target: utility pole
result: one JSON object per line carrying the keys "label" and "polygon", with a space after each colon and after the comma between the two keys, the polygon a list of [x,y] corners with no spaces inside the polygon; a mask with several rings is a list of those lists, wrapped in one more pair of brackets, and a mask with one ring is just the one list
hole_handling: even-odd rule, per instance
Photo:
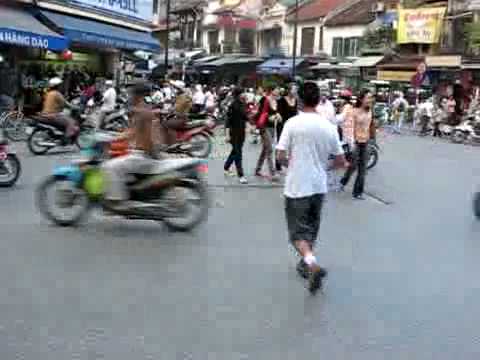
{"label": "utility pole", "polygon": [[295,7],[294,31],[293,47],[293,51],[292,72],[292,80],[295,81],[296,73],[296,65],[297,47],[297,43],[298,23],[298,16],[299,4],[299,0],[296,0]]}
{"label": "utility pole", "polygon": [[170,21],[170,12],[171,0],[166,0],[166,31],[165,50],[164,48],[165,54],[164,62],[165,70],[165,77],[167,77],[168,72],[169,58],[168,60],[169,51]]}

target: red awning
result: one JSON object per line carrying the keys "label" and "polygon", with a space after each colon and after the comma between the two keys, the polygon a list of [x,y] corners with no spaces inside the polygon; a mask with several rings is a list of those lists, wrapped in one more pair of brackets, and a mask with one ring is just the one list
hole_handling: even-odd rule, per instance
{"label": "red awning", "polygon": [[217,26],[222,27],[230,28],[245,29],[256,29],[257,24],[255,20],[251,19],[239,18],[234,18],[233,16],[229,15],[221,15],[220,17],[219,15],[217,22]]}

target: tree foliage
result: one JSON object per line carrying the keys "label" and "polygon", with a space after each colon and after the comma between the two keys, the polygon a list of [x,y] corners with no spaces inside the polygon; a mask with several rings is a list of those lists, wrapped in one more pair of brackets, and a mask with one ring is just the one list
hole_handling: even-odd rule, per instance
{"label": "tree foliage", "polygon": [[476,51],[476,52],[480,50],[480,24],[479,22],[475,22],[466,25],[466,36],[469,48],[474,51]]}
{"label": "tree foliage", "polygon": [[368,28],[365,32],[363,37],[362,48],[366,50],[379,49],[385,49],[392,48],[395,41],[395,34],[394,29],[390,26],[385,25],[381,25],[374,28]]}

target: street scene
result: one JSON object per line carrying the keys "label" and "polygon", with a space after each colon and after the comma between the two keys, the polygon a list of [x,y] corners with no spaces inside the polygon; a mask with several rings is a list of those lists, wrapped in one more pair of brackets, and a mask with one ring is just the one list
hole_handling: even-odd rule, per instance
{"label": "street scene", "polygon": [[291,359],[318,357],[337,359],[477,359],[480,349],[476,328],[479,298],[480,216],[480,58],[479,25],[480,5],[476,1],[408,2],[365,0],[172,0],[116,2],[29,0],[0,2],[0,247],[0,353],[2,359]]}

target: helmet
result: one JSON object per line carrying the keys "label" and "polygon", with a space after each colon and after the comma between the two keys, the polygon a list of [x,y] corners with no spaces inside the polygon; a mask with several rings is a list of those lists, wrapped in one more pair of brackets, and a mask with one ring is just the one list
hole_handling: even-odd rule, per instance
{"label": "helmet", "polygon": [[106,80],[105,83],[105,85],[109,87],[113,86],[113,81],[111,80]]}
{"label": "helmet", "polygon": [[48,83],[49,87],[54,87],[58,86],[63,83],[63,81],[62,79],[58,77],[53,77],[55,78],[50,79]]}

